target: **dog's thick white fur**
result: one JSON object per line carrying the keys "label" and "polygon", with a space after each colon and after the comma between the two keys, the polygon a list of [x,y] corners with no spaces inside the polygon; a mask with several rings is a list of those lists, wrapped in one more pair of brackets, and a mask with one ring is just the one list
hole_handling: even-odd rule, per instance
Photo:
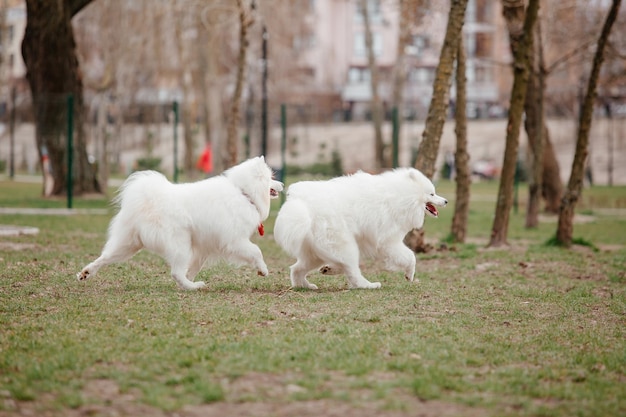
{"label": "dog's thick white fur", "polygon": [[275,198],[283,188],[283,184],[272,179],[272,172],[262,156],[250,159],[226,171],[222,175],[192,183],[172,184],[160,173],[153,171],[140,171],[132,174],[121,187],[115,201],[121,208],[109,225],[108,238],[100,257],[83,268],[76,276],[80,281],[94,276],[102,266],[126,260],[143,248],[162,256],[171,267],[171,275],[181,288],[191,290],[205,287],[205,282],[193,280],[207,260],[224,259],[235,263],[248,264],[256,268],[259,275],[267,276],[268,270],[259,247],[251,242],[250,238],[269,215],[271,198]]}
{"label": "dog's thick white fur", "polygon": [[416,259],[414,253],[403,243],[403,239],[410,230],[423,227],[425,212],[436,217],[438,213],[435,206],[445,206],[448,200],[436,194],[434,184],[418,170],[411,168],[401,168],[376,175],[360,172],[353,175],[340,177],[327,181],[305,181],[295,183],[289,187],[286,202],[279,212],[274,229],[274,238],[286,252],[298,259],[290,269],[291,286],[312,289],[318,288],[305,278],[311,270],[323,267],[321,272],[330,274],[345,273],[350,288],[379,288],[381,283],[368,281],[361,273],[359,262],[362,255],[370,256],[384,261],[386,269],[394,271],[403,271],[407,280],[414,281]]}

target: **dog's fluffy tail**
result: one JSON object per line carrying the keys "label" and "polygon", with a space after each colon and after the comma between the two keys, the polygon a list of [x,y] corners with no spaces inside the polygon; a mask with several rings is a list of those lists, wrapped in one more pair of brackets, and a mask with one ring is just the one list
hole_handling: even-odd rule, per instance
{"label": "dog's fluffy tail", "polygon": [[310,232],[312,223],[310,213],[308,209],[304,203],[296,199],[287,201],[280,210],[275,223],[274,232],[274,237],[277,243],[288,253],[293,256],[297,257],[299,253],[303,243]]}
{"label": "dog's fluffy tail", "polygon": [[145,170],[143,171],[136,171],[129,176],[118,190],[112,201],[113,205],[120,206],[124,200],[140,191],[140,190],[145,191],[146,187],[157,182],[169,182],[164,175],[159,172],[150,170]]}

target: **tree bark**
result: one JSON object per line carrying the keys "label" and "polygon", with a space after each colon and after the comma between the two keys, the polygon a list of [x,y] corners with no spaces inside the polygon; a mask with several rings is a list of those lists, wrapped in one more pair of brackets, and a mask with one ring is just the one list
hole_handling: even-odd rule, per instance
{"label": "tree bark", "polygon": [[451,77],[454,66],[459,36],[461,36],[467,2],[467,0],[452,0],[448,20],[445,37],[436,71],[432,97],[421,142],[418,149],[415,167],[428,177],[432,177],[435,172],[435,162],[438,154],[440,141],[444,123],[446,118],[449,101],[449,93],[451,82]]}
{"label": "tree bark", "polygon": [[579,119],[576,148],[569,182],[561,203],[556,236],[557,243],[566,247],[570,247],[572,243],[573,229],[573,219],[576,205],[581,195],[584,175],[584,168],[588,153],[589,134],[592,122],[598,80],[604,57],[605,48],[612,28],[619,11],[621,0],[613,0],[611,8],[604,23],[601,34],[598,40],[592,68]]}
{"label": "tree bark", "polygon": [[372,121],[375,137],[375,162],[378,171],[390,165],[385,162],[385,147],[382,135],[382,125],[383,115],[379,92],[379,74],[375,54],[373,47],[373,38],[367,0],[360,0],[360,6],[364,22],[365,36],[365,43],[368,60],[368,67],[370,72],[371,104]]}
{"label": "tree bark", "polygon": [[[185,146],[183,160],[183,168],[188,179],[193,180],[196,178],[194,151],[194,144],[192,130],[191,102],[190,101],[192,87],[192,73],[188,70],[190,62],[185,51],[185,46],[182,36],[182,22],[185,20],[180,16],[176,16],[174,24],[174,34],[178,56],[178,73],[179,83],[183,91],[183,100],[180,104],[181,119],[183,127],[183,141]],[[171,14],[176,15],[177,11],[172,3]]]}
{"label": "tree bark", "polygon": [[460,36],[458,42],[456,78],[457,95],[455,119],[456,149],[455,153],[456,191],[455,209],[452,221],[451,230],[451,236],[453,241],[459,243],[464,243],[466,235],[469,209],[470,190],[471,178],[470,180],[469,157],[467,146],[466,85],[466,72],[465,53],[463,41],[463,36]]}
{"label": "tree bark", "polygon": [[73,119],[74,123],[73,192],[76,196],[86,192],[102,192],[94,168],[89,162],[86,147],[86,133],[84,125],[86,114],[83,99],[83,88],[76,51],[76,47],[71,22],[72,17],[92,0],[65,0],[55,2],[54,7],[46,0],[26,0],[27,23],[22,44],[22,53],[27,70],[26,75],[31,91],[36,129],[36,142],[40,159],[47,153],[54,182],[50,194],[60,195],[65,193],[68,172],[66,163],[67,153],[67,97],[72,94],[74,102]]}
{"label": "tree bark", "polygon": [[[533,179],[532,174],[526,222],[526,227],[537,227],[540,201],[539,196],[543,197],[545,204],[545,212],[557,214],[563,190],[560,174],[560,168],[550,138],[545,116],[544,101],[547,71],[545,67],[540,25],[538,21],[535,31],[535,40],[531,57],[531,70],[529,78],[525,108],[526,117],[525,125],[532,157],[533,175],[539,175],[538,180]],[[512,38],[511,45],[512,50],[517,44]],[[538,166],[535,161],[542,161]]]}
{"label": "tree bark", "polygon": [[[514,40],[518,44],[514,49],[514,80],[511,95],[506,136],[506,143],[495,213],[490,240],[488,246],[497,247],[507,243],[508,228],[510,211],[513,200],[513,185],[517,162],[520,130],[522,120],[529,73],[529,65],[533,39],[533,30],[537,17],[539,5],[539,0],[530,0],[526,14],[523,20],[521,35]],[[519,33],[519,17],[524,15],[524,0],[519,1],[504,1],[503,13],[509,26],[509,31],[511,35]]]}
{"label": "tree bark", "polygon": [[549,129],[544,121],[543,140],[543,166],[541,194],[544,200],[544,211],[547,213],[557,214],[559,209],[561,199],[564,187],[561,178],[561,173],[559,164],[552,144],[550,138]]}
{"label": "tree bark", "polygon": [[235,88],[231,105],[231,111],[227,131],[227,141],[226,145],[227,151],[227,160],[224,168],[232,167],[238,163],[238,139],[237,130],[240,120],[240,105],[245,73],[246,59],[248,44],[248,29],[253,24],[254,20],[251,14],[255,7],[253,0],[250,7],[251,11],[247,11],[242,0],[237,0],[237,6],[239,14],[239,22],[240,26],[239,31],[239,50],[237,66],[237,71]]}
{"label": "tree bark", "polygon": [[543,151],[544,133],[547,129],[544,119],[544,107],[545,75],[544,69],[540,22],[538,20],[534,30],[534,40],[530,58],[530,69],[525,106],[525,128],[527,133],[529,145],[532,151],[531,166],[531,174],[529,178],[529,197],[526,215],[525,228],[534,228],[538,227],[542,189],[544,152]]}
{"label": "tree bark", "polygon": [[398,137],[400,135],[404,114],[403,92],[407,74],[407,63],[406,48],[411,42],[411,30],[413,25],[417,25],[421,22],[423,15],[423,0],[399,0],[399,5],[400,19],[396,52],[397,58],[394,67],[394,72],[392,98],[391,107],[397,109],[397,121]]}
{"label": "tree bark", "polygon": [[[451,3],[446,32],[440,55],[439,63],[436,70],[433,92],[422,138],[415,163],[415,168],[431,179],[435,172],[435,162],[437,157],[442,132],[447,113],[449,92],[453,68],[458,46],[458,40],[461,35],[468,0],[452,0]],[[404,237],[404,243],[416,253],[426,252],[428,247],[424,244],[424,232],[414,229]]]}

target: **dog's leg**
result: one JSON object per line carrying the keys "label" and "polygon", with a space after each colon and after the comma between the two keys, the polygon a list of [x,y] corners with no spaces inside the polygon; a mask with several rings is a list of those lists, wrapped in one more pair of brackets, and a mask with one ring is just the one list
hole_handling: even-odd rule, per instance
{"label": "dog's leg", "polygon": [[406,279],[412,282],[414,279],[416,264],[415,256],[414,252],[410,249],[402,242],[399,242],[395,244],[384,245],[384,251],[383,255],[385,260],[386,268],[392,271],[403,271]]}
{"label": "dog's leg", "polygon": [[369,282],[362,274],[359,266],[360,250],[355,240],[347,239],[340,244],[324,248],[324,253],[321,255],[328,264],[332,266],[332,270],[337,269],[344,272],[347,279],[349,288],[353,289],[362,288],[381,288],[380,282]]}
{"label": "dog's leg", "polygon": [[83,268],[77,275],[77,279],[82,281],[95,276],[99,269],[102,267],[110,264],[124,261],[130,258],[141,249],[141,245],[131,240],[123,243],[118,239],[112,238],[107,241],[100,257]]}
{"label": "dog's leg", "polygon": [[316,290],[319,288],[314,284],[310,283],[306,278],[308,272],[314,269],[319,266],[322,261],[318,259],[312,260],[311,259],[299,258],[295,264],[290,267],[290,278],[293,288],[304,288],[309,289]]}
{"label": "dog's leg", "polygon": [[206,286],[205,282],[201,281],[193,282],[187,278],[190,268],[193,273],[193,252],[190,242],[181,236],[177,239],[172,239],[169,243],[170,252],[166,253],[162,255],[171,266],[171,275],[179,287],[186,290],[195,290]]}
{"label": "dog's leg", "polygon": [[194,254],[194,256],[191,262],[187,272],[186,276],[188,280],[193,281],[201,269],[204,264],[206,260],[206,258],[205,257],[197,254]]}
{"label": "dog's leg", "polygon": [[189,257],[182,256],[178,256],[170,261],[171,267],[171,274],[173,278],[176,282],[179,287],[186,290],[195,290],[206,286],[205,282],[201,281],[195,282],[191,281],[187,278],[188,268],[190,261]]}
{"label": "dog's leg", "polygon": [[267,276],[269,272],[267,267],[264,261],[262,253],[259,247],[250,241],[248,240],[241,240],[229,245],[226,249],[226,255],[234,261],[247,264],[256,268],[259,276]]}
{"label": "dog's leg", "polygon": [[356,267],[349,265],[345,265],[344,268],[348,283],[350,289],[374,289],[382,287],[380,282],[370,282],[362,275],[357,262]]}

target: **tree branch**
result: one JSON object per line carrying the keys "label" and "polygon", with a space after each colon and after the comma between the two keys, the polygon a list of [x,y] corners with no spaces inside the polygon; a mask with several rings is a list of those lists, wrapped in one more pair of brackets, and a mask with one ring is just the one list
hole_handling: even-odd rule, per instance
{"label": "tree branch", "polygon": [[595,43],[595,40],[589,40],[581,45],[558,58],[546,69],[546,73],[550,74],[555,70],[561,65],[565,64],[566,62],[582,52],[583,51],[588,48]]}
{"label": "tree branch", "polygon": [[70,11],[70,16],[73,17],[86,6],[92,2],[94,0],[66,0],[67,2],[66,6],[67,5]]}

